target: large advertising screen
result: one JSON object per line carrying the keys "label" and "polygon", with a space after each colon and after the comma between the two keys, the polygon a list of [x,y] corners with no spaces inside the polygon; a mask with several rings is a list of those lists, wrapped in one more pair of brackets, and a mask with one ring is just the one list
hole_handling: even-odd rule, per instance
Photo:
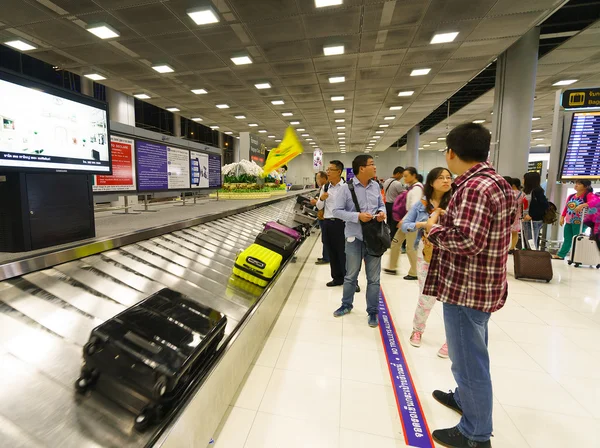
{"label": "large advertising screen", "polygon": [[135,157],[134,139],[111,135],[111,147],[113,175],[98,175],[94,176],[93,192],[135,191],[137,187],[136,182]]}
{"label": "large advertising screen", "polygon": [[106,104],[90,98],[88,99],[68,91],[48,86],[5,72],[0,72],[0,170],[25,171],[36,171],[45,170],[63,172],[84,172],[92,174],[111,174],[111,157],[109,149],[109,125]]}
{"label": "large advertising screen", "polygon": [[584,112],[580,113],[574,113],[569,138],[563,160],[561,179],[565,180],[586,179],[596,179],[600,178],[600,112]]}

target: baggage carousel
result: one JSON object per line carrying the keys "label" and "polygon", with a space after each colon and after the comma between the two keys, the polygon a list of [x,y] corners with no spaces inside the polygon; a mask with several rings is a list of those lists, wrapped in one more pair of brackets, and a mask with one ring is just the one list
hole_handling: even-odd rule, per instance
{"label": "baggage carousel", "polygon": [[[0,339],[0,447],[136,447],[151,446],[180,447],[207,446],[229,404],[294,284],[316,240],[315,236],[309,236],[297,250],[294,259],[283,266],[272,283],[265,290],[230,274],[237,253],[252,243],[267,221],[276,220],[291,223],[296,200],[288,196],[270,202],[124,235],[0,265]],[[141,434],[133,429],[134,416],[98,394],[77,395],[74,386],[80,372],[83,347],[94,327],[163,288],[169,288],[225,314],[229,322],[214,364],[201,378],[197,378],[180,404],[170,412],[162,423]]]}

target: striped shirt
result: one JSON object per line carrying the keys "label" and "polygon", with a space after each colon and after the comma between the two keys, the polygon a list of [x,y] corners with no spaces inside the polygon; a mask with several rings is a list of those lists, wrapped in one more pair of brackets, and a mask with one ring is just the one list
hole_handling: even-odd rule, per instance
{"label": "striped shirt", "polygon": [[502,177],[498,175],[489,163],[479,163],[457,178],[452,185],[454,192],[445,215],[440,218],[439,224],[434,226],[428,236],[429,240],[435,247],[423,294],[437,297],[439,301],[471,308],[486,312],[493,312],[503,308],[508,294],[507,269],[508,250],[511,242],[511,228],[516,215],[516,202],[510,186]]}

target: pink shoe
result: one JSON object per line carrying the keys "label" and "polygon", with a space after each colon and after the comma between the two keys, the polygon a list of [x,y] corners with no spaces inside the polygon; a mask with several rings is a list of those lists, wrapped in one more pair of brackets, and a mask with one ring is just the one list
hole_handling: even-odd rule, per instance
{"label": "pink shoe", "polygon": [[412,333],[409,341],[412,346],[417,347],[417,348],[421,346],[421,342],[422,332],[414,331]]}
{"label": "pink shoe", "polygon": [[437,354],[440,358],[444,358],[445,359],[449,357],[447,343],[444,343],[442,347],[439,350]]}

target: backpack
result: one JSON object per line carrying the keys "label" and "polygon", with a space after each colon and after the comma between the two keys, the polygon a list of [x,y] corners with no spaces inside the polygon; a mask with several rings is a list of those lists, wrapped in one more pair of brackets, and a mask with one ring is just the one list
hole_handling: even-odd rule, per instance
{"label": "backpack", "polygon": [[[406,190],[400,193],[396,198],[393,205],[392,210],[392,216],[395,221],[400,222],[407,213],[408,212],[407,207],[407,196],[410,191],[415,187],[415,184]],[[420,184],[416,186],[419,186],[423,191],[423,187]]]}
{"label": "backpack", "polygon": [[542,220],[545,224],[550,225],[555,224],[558,220],[558,210],[555,204],[549,201],[548,206],[543,216]]}

